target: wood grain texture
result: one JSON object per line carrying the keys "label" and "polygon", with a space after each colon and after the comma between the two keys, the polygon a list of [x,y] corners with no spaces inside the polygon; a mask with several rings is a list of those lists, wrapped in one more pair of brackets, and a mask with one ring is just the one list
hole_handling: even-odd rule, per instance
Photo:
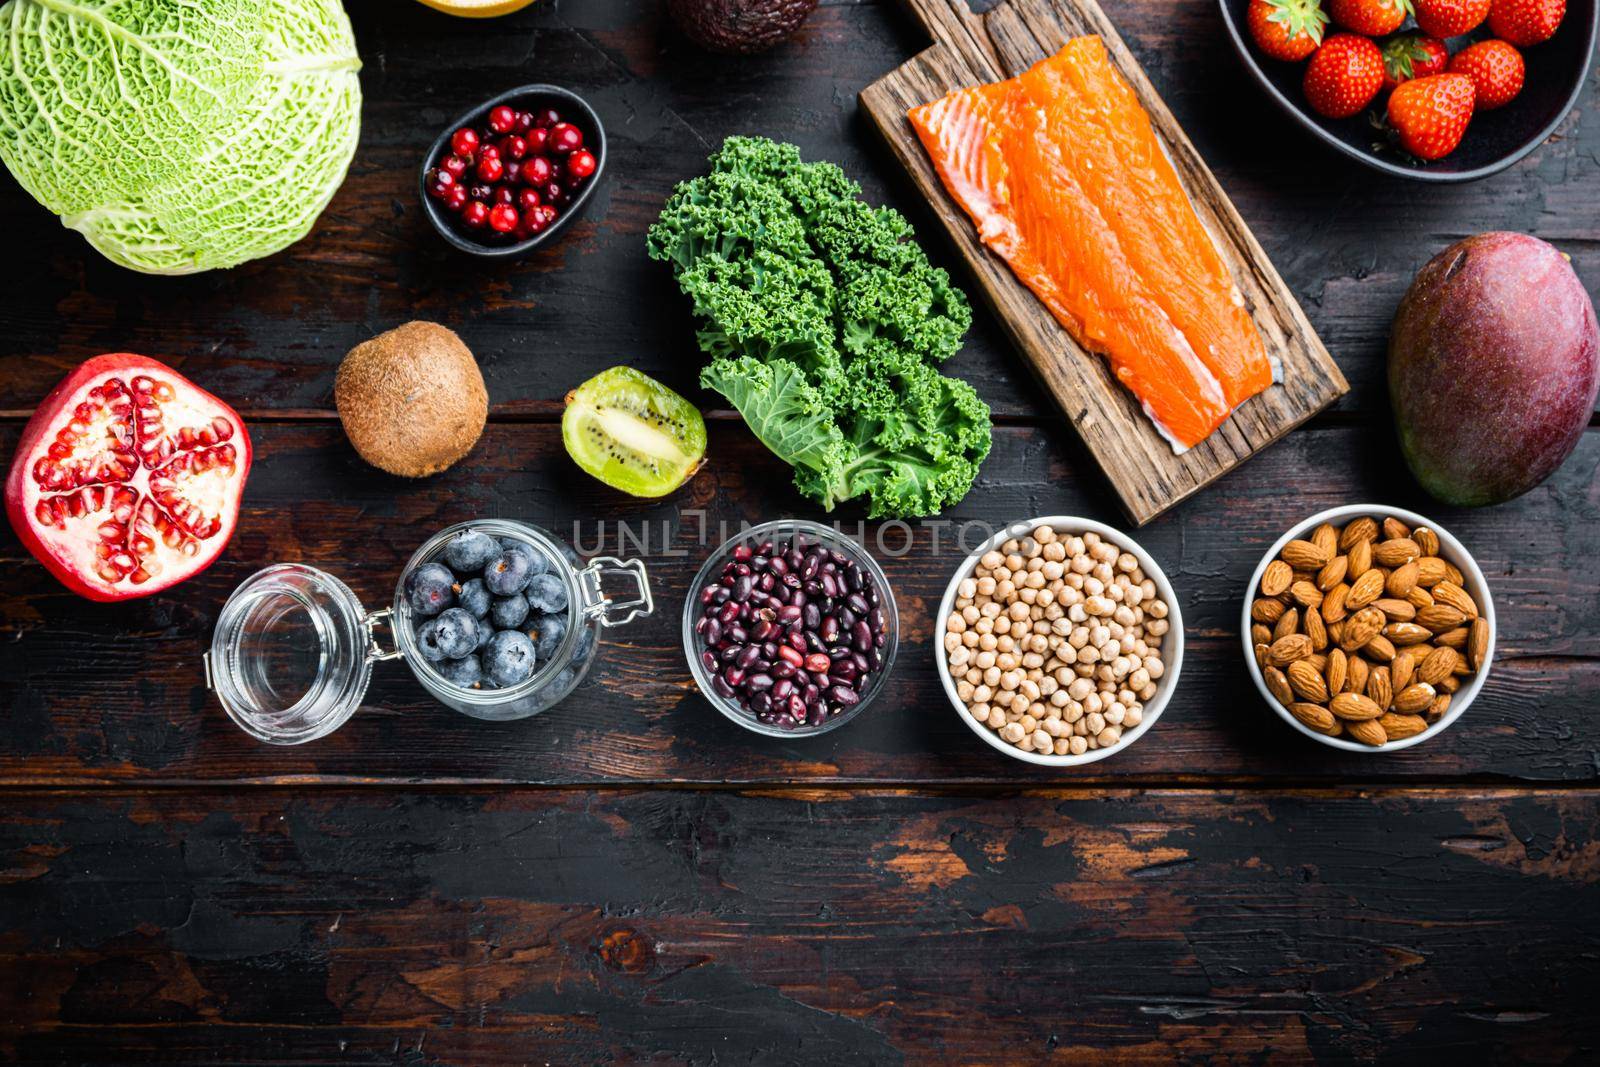
{"label": "wood grain texture", "polygon": [[1600,1023],[1589,993],[1600,979],[1596,794],[1488,791],[1339,793],[1086,792],[971,798],[882,793],[791,796],[696,791],[412,793],[256,791],[108,797],[11,796],[0,834],[0,1057],[14,1063],[109,1062],[442,1064],[667,1062],[690,1064],[915,1064],[1227,1062],[1586,1062],[1600,1052]]}
{"label": "wood grain texture", "polygon": [[[1600,466],[1600,433],[1588,433],[1578,454],[1550,481],[1506,511],[1435,509],[1392,466],[1383,443],[1356,429],[1298,433],[1251,465],[1253,477],[1228,480],[1139,533],[1178,589],[1187,626],[1188,658],[1175,700],[1147,736],[1116,757],[1064,775],[1003,758],[972,737],[936,683],[932,616],[959,558],[957,538],[976,544],[993,525],[1041,514],[1078,514],[1115,524],[1114,504],[1071,452],[1067,435],[1014,427],[999,431],[987,475],[942,525],[914,529],[866,525],[867,546],[884,563],[900,607],[903,638],[893,682],[880,702],[847,727],[811,741],[773,742],[737,731],[698,697],[680,651],[679,613],[695,571],[725,529],[791,514],[818,518],[788,486],[789,472],[738,426],[713,426],[708,466],[675,497],[641,507],[584,476],[563,455],[557,426],[495,424],[463,465],[435,479],[410,484],[369,472],[332,426],[268,423],[255,428],[256,461],[238,534],[218,565],[168,594],[113,606],[91,604],[63,591],[6,531],[0,533],[0,569],[9,576],[0,607],[0,684],[0,781],[97,785],[117,782],[258,781],[305,775],[349,780],[542,782],[927,782],[1006,785],[1018,782],[1117,781],[1504,779],[1595,781],[1600,749],[1600,576],[1584,562],[1600,554],[1593,489]],[[563,705],[536,719],[500,725],[469,720],[432,702],[401,663],[380,665],[364,708],[334,736],[291,749],[264,746],[239,733],[202,685],[199,659],[226,596],[252,571],[278,561],[308,562],[344,578],[370,608],[385,603],[410,552],[437,528],[478,516],[519,517],[576,538],[582,549],[644,556],[654,580],[658,616],[610,634],[590,680]],[[1483,694],[1452,730],[1410,751],[1382,758],[1336,753],[1297,736],[1263,705],[1247,678],[1236,633],[1240,596],[1263,551],[1291,524],[1330,505],[1372,498],[1419,509],[1464,540],[1489,576],[1500,618],[1498,662]],[[844,529],[856,533],[860,514],[842,513]],[[16,430],[1,428],[0,453],[8,449]]]}
{"label": "wood grain texture", "polygon": [[[980,17],[970,14],[964,0],[908,0],[908,5],[935,39],[936,45],[861,92],[863,106],[921,192],[931,202],[1008,333],[1110,479],[1128,515],[1140,525],[1222,476],[1341,396],[1349,386],[1291,292],[1095,0],[1005,0]],[[1139,97],[1200,218],[1214,238],[1270,354],[1282,362],[1282,382],[1247,400],[1207,439],[1178,456],[1102,359],[1081,347],[999,258],[983,246],[968,215],[949,198],[905,115],[911,108],[940,98],[948,91],[1015,75],[1059,49],[1068,38],[1095,33],[1104,39],[1113,63]]]}

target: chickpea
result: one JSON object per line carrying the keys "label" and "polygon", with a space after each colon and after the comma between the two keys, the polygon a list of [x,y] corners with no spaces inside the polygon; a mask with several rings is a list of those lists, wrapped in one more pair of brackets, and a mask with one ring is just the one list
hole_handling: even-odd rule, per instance
{"label": "chickpea", "polygon": [[1069,752],[1073,755],[1083,755],[1087,750],[1087,742],[1085,738],[1081,736],[1073,736],[1069,741]]}

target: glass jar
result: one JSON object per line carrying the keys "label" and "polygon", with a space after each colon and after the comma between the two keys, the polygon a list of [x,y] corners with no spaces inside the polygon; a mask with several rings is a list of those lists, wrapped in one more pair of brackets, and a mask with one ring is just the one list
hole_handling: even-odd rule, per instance
{"label": "glass jar", "polygon": [[[423,687],[439,702],[466,715],[487,720],[515,720],[542,712],[566,697],[581,682],[597,655],[599,630],[625,624],[655,610],[644,563],[597,556],[586,566],[565,542],[533,524],[507,520],[477,520],[448,527],[427,540],[410,558],[396,581],[391,606],[368,613],[350,589],[334,575],[303,564],[277,564],[255,573],[236,589],[220,613],[210,649],[203,657],[207,683],[235,723],[258,740],[275,744],[299,744],[327,735],[344,723],[359,706],[369,685],[374,663],[403,658]],[[537,664],[533,676],[513,687],[472,690],[449,683],[422,655],[416,644],[414,614],[403,593],[404,576],[422,564],[441,559],[448,540],[468,529],[525,543],[549,560],[549,572],[560,579],[568,592],[567,632],[555,655]],[[629,598],[617,599],[605,591],[608,576],[630,578],[636,586]],[[381,628],[391,631],[393,648],[385,650],[378,639]]]}

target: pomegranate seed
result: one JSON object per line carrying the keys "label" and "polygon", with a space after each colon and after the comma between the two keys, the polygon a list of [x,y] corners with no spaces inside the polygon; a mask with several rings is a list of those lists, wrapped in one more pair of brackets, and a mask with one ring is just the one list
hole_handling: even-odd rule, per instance
{"label": "pomegranate seed", "polygon": [[549,137],[549,146],[552,151],[564,154],[571,152],[581,147],[583,143],[583,137],[581,131],[570,123],[560,122],[551,127]]}
{"label": "pomegranate seed", "polygon": [[479,141],[477,133],[469,128],[461,128],[454,132],[450,140],[451,148],[455,155],[462,157],[469,157],[478,149]]}
{"label": "pomegranate seed", "polygon": [[524,138],[513,134],[505,138],[499,142],[499,148],[503,158],[511,160],[522,160],[527,153],[528,147]]}
{"label": "pomegranate seed", "polygon": [[503,104],[492,108],[488,116],[488,124],[495,133],[508,133],[515,127],[517,119],[515,110]]}
{"label": "pomegranate seed", "polygon": [[504,173],[504,165],[499,158],[486,156],[479,161],[476,171],[479,178],[486,182],[492,183],[500,180]]}
{"label": "pomegranate seed", "polygon": [[526,160],[522,166],[522,177],[524,182],[532,186],[542,185],[548,182],[553,176],[554,169],[549,159],[543,156],[535,156]]}
{"label": "pomegranate seed", "polygon": [[480,228],[487,223],[490,213],[490,207],[481,200],[473,199],[462,210],[462,223],[470,228]]}
{"label": "pomegranate seed", "polygon": [[467,161],[459,155],[451,155],[446,157],[440,165],[439,169],[450,174],[455,178],[460,179],[469,167]]}
{"label": "pomegranate seed", "polygon": [[531,188],[524,187],[517,193],[517,206],[526,214],[531,215],[541,204],[541,200],[537,191]]}
{"label": "pomegranate seed", "polygon": [[534,113],[534,126],[538,128],[548,128],[560,122],[562,117],[555,109],[547,108]]}
{"label": "pomegranate seed", "polygon": [[579,149],[570,155],[565,169],[568,176],[575,181],[582,181],[592,176],[597,168],[597,161],[594,155],[587,149]]}
{"label": "pomegranate seed", "polygon": [[494,230],[501,233],[509,233],[516,229],[520,221],[519,215],[515,208],[507,204],[496,204],[489,212],[488,218],[490,227]]}
{"label": "pomegranate seed", "polygon": [[538,154],[546,151],[549,133],[548,128],[536,127],[527,131],[524,137],[530,154]]}

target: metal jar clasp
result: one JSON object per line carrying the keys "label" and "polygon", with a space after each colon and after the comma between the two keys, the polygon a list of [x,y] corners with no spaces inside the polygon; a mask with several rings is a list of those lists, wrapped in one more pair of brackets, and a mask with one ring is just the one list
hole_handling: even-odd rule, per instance
{"label": "metal jar clasp", "polygon": [[[579,574],[585,616],[596,619],[607,628],[624,625],[641,616],[653,614],[654,604],[647,572],[643,562],[637,559],[625,561],[608,556],[595,558]],[[632,578],[635,585],[635,595],[629,599],[619,599],[606,594],[603,577],[608,574],[620,574]]]}
{"label": "metal jar clasp", "polygon": [[402,658],[404,654],[397,644],[392,650],[384,651],[377,638],[377,627],[381,622],[389,627],[392,635],[393,631],[392,617],[394,611],[390,608],[384,608],[366,615],[362,622],[367,638],[367,650],[365,658],[367,662],[381,662]]}

